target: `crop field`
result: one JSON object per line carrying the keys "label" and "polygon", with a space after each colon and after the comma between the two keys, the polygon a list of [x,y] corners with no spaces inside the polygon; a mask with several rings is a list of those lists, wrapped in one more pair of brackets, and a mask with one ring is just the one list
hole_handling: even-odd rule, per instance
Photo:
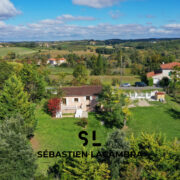
{"label": "crop field", "polygon": [[21,47],[3,47],[1,48],[0,49],[0,56],[5,56],[10,52],[14,52],[18,55],[22,55],[29,54],[37,52],[37,51],[32,49]]}

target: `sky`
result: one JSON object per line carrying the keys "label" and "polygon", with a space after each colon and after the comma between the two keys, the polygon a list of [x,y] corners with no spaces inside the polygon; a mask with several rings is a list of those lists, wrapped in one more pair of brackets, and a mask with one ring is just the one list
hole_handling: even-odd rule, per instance
{"label": "sky", "polygon": [[151,38],[180,38],[180,0],[0,0],[0,41],[49,41],[72,40],[95,39],[95,40],[114,39],[128,39]]}

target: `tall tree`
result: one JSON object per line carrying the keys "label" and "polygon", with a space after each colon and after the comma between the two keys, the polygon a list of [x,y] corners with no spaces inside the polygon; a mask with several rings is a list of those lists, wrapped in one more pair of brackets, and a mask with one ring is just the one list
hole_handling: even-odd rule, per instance
{"label": "tall tree", "polygon": [[5,62],[0,62],[0,88],[1,90],[4,84],[5,80],[7,80],[13,72],[13,66],[12,66],[9,64]]}
{"label": "tall tree", "polygon": [[10,119],[12,120],[7,119],[0,124],[0,175],[0,179],[3,180],[21,180],[32,179],[34,175],[37,165],[36,167],[35,161],[36,159],[32,149],[25,136],[19,132],[20,128],[19,124],[21,124],[18,119]]}
{"label": "tall tree", "polygon": [[102,92],[99,96],[99,101],[98,108],[97,108],[99,113],[97,115],[100,119],[100,120],[104,121],[105,125],[106,125],[109,127],[113,127],[122,128],[124,123],[125,115],[126,115],[123,110],[123,109],[126,104],[126,96],[120,91],[116,89],[113,89],[109,86],[104,86]]}
{"label": "tall tree", "polygon": [[75,84],[74,82],[74,84],[78,85],[82,85],[87,84],[88,76],[88,71],[84,65],[80,64],[78,64],[75,68],[73,73],[74,79]]}
{"label": "tall tree", "polygon": [[40,100],[45,96],[46,92],[45,90],[46,82],[45,82],[43,74],[39,73],[37,67],[33,65],[29,64],[24,64],[24,66],[20,73],[20,76],[25,86],[24,85],[24,90],[31,96],[29,97],[31,101],[36,102]]}
{"label": "tall tree", "polygon": [[104,72],[104,65],[102,55],[101,57],[100,53],[97,59],[96,64],[93,71],[93,74],[98,75],[102,75]]}
{"label": "tall tree", "polygon": [[[117,130],[110,134],[110,135],[106,142],[105,147],[103,147],[101,151],[104,152],[108,152],[119,153],[119,154],[123,152],[124,153],[125,151],[129,151],[130,147],[130,143],[126,140],[125,133],[119,130]],[[116,180],[120,178],[120,174],[122,166],[125,160],[126,159],[122,156],[115,157],[111,156],[105,158],[104,157],[99,158],[99,161],[102,162],[103,162],[108,164],[111,171],[111,178],[114,180]]]}
{"label": "tall tree", "polygon": [[0,95],[0,121],[2,121],[6,118],[11,117],[18,114],[22,116],[25,122],[24,123],[27,135],[28,135],[32,134],[36,124],[36,122],[34,114],[34,108],[32,104],[28,101],[28,95],[25,91],[24,93],[24,87],[21,81],[16,75],[12,75],[6,82],[5,80],[5,84],[1,94]]}

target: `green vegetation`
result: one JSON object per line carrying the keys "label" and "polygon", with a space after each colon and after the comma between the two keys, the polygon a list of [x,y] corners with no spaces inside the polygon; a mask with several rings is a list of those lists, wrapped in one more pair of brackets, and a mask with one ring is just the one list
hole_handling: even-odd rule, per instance
{"label": "green vegetation", "polygon": [[37,50],[27,48],[23,47],[3,47],[1,48],[0,49],[0,56],[6,56],[9,52],[13,52],[17,55],[24,55],[31,54],[37,52]]}
{"label": "green vegetation", "polygon": [[[82,149],[82,144],[83,142],[78,137],[79,132],[85,129],[77,125],[77,119],[73,118],[69,118],[55,119],[52,118],[48,115],[39,107],[36,112],[36,118],[38,119],[38,123],[34,138],[35,144],[33,144],[35,151],[39,151],[37,150],[43,151],[47,149],[47,150],[56,151],[67,151],[72,150],[76,151]],[[101,125],[99,120],[96,119],[94,114],[90,114],[88,118],[88,124],[85,130],[89,133],[89,136],[91,136],[93,130],[96,130],[97,134],[98,141],[102,143],[103,144],[105,144],[106,138],[108,134],[108,133],[112,131],[112,129],[108,129],[102,125]],[[38,159],[39,168],[37,173],[42,173],[42,174],[46,173],[48,166],[49,165],[53,165],[53,163],[58,159],[49,159],[41,158],[43,159]],[[89,139],[88,150],[92,145],[92,141],[90,137]]]}
{"label": "green vegetation", "polygon": [[0,167],[0,179],[3,180],[21,180],[32,179],[36,170],[37,166],[36,165],[36,158],[34,154],[33,150],[26,137],[27,136],[22,133],[22,122],[20,122],[20,118],[15,119],[7,119],[0,124],[0,160],[1,164]]}
{"label": "green vegetation", "polygon": [[179,140],[180,138],[180,105],[173,100],[172,98],[168,97],[165,99],[167,100],[167,104],[163,104],[159,102],[152,103],[153,106],[147,107],[141,107],[131,108],[131,109],[133,116],[131,120],[130,120],[128,124],[130,134],[132,132],[137,136],[142,132],[150,133],[157,132],[161,132],[161,133],[166,135],[167,139],[173,140],[172,139],[176,136]]}
{"label": "green vegetation", "polygon": [[14,75],[9,78],[9,79],[5,81],[5,84],[1,94],[0,95],[0,120],[1,122],[5,120],[6,118],[10,118],[14,116],[20,115],[23,117],[24,121],[24,127],[26,135],[32,135],[35,127],[36,126],[36,122],[34,114],[34,111],[35,109],[33,104],[29,102],[28,98],[29,98],[28,94],[25,92],[24,91],[24,87],[20,79],[15,75]]}

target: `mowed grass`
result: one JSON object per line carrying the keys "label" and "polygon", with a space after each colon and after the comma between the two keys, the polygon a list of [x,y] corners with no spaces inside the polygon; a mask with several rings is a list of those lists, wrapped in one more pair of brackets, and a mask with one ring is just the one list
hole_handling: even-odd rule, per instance
{"label": "mowed grass", "polygon": [[5,56],[10,52],[14,52],[19,55],[22,55],[29,54],[37,52],[37,51],[32,49],[21,47],[3,47],[1,48],[0,49],[0,56]]}
{"label": "mowed grass", "polygon": [[141,132],[152,133],[161,133],[165,135],[168,140],[173,140],[176,136],[180,141],[180,106],[179,104],[175,102],[169,97],[167,97],[167,103],[163,104],[159,102],[152,103],[153,105],[154,106],[146,107],[140,107],[132,108],[131,110],[133,115],[132,119],[128,122],[129,132],[130,133],[134,133],[135,136],[138,136]]}
{"label": "mowed grass", "polygon": [[[37,108],[36,117],[38,120],[38,124],[35,133],[34,139],[36,143],[33,147],[36,152],[39,151],[46,151],[44,150],[53,151],[75,151],[82,150],[83,145],[84,141],[80,140],[78,136],[79,132],[83,130],[86,130],[88,133],[88,137],[89,141],[87,149],[92,149],[92,131],[96,129],[97,137],[97,142],[100,143],[104,144],[108,135],[112,130],[108,129],[99,123],[101,122],[95,118],[94,114],[90,114],[88,120],[88,125],[86,129],[85,129],[84,129],[76,124],[76,123],[78,119],[72,118],[68,118],[56,119],[52,118],[41,110]],[[53,158],[39,158],[37,161],[38,167],[37,174],[45,174],[47,171],[48,167],[58,160],[59,159]],[[96,150],[98,149],[93,149]]]}
{"label": "mowed grass", "polygon": [[[75,123],[79,120],[74,118],[69,118],[55,119],[51,117],[47,114],[39,107],[36,111],[36,118],[38,119],[38,123],[34,138],[35,142],[33,145],[35,152],[48,150],[49,151],[73,151],[82,150],[83,141],[79,139],[78,135],[80,131],[85,130],[88,132],[88,138],[89,142],[87,148],[88,150],[92,148],[92,131],[96,129],[97,135],[97,141],[104,145],[108,135],[113,131],[113,129],[109,129],[102,125],[101,125],[100,121],[96,119],[95,115],[92,113],[89,114],[88,125],[86,129],[84,129]],[[180,141],[180,105],[172,100],[168,95],[166,105],[159,102],[150,103],[153,105],[149,107],[141,107],[131,108],[132,115],[133,115],[132,119],[128,123],[128,129],[125,130],[129,136],[133,133],[135,137],[140,136],[141,132],[150,133],[160,133],[165,134],[168,140],[173,140],[176,136]],[[37,161],[38,167],[37,174],[46,174],[47,170],[49,166],[54,164],[58,159],[54,158],[39,158]],[[97,150],[96,148],[92,150]]]}

